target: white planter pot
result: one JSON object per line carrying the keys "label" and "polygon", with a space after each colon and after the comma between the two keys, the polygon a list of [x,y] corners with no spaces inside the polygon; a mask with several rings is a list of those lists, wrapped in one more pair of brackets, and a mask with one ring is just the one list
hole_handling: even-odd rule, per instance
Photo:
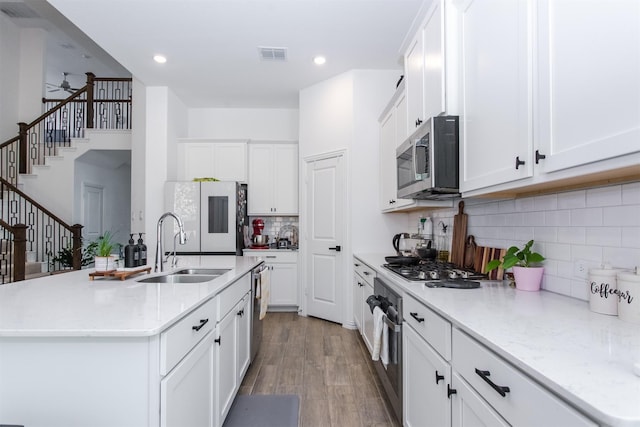
{"label": "white planter pot", "polygon": [[95,270],[98,272],[110,271],[116,269],[115,262],[115,256],[111,256],[105,257],[95,256]]}
{"label": "white planter pot", "polygon": [[542,277],[544,272],[544,267],[524,267],[512,266],[516,287],[516,289],[527,291],[539,291],[541,286]]}

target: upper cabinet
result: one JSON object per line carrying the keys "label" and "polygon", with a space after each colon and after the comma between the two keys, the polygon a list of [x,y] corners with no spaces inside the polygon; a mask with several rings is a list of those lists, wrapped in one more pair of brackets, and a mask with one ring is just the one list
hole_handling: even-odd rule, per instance
{"label": "upper cabinet", "polygon": [[298,215],[298,143],[249,143],[249,150],[248,210],[248,215]]}
{"label": "upper cabinet", "polygon": [[177,181],[189,181],[195,178],[212,177],[224,181],[230,181],[247,182],[247,141],[191,140],[182,140],[178,142],[177,163]]}
{"label": "upper cabinet", "polygon": [[463,196],[492,195],[515,195],[616,180],[637,179],[640,156],[640,64],[640,6],[633,0],[582,2],[578,5],[574,0],[449,0],[447,21],[455,52],[447,57],[456,58],[457,104],[461,130],[461,189]]}
{"label": "upper cabinet", "polygon": [[445,72],[444,49],[445,38],[444,11],[444,0],[436,0],[428,10],[416,33],[404,53],[406,84],[407,123],[407,134],[411,134],[421,123],[430,117],[445,113]]}

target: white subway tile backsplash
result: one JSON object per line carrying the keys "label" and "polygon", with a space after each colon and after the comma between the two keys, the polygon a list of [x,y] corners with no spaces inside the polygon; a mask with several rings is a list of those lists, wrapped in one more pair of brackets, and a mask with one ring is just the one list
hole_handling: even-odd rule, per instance
{"label": "white subway tile backsplash", "polygon": [[583,260],[592,261],[598,264],[602,264],[603,255],[603,251],[602,247],[597,246],[579,245],[572,245],[571,248],[572,249],[571,254],[573,260]]}
{"label": "white subway tile backsplash", "polygon": [[534,197],[534,206],[536,210],[554,210],[558,208],[558,201],[557,194],[552,194],[550,195],[538,196]]}
{"label": "white subway tile backsplash", "polygon": [[583,300],[588,301],[589,297],[589,289],[587,281],[584,279],[575,279],[571,281],[571,287],[570,296],[579,299]]}
{"label": "white subway tile backsplash", "polygon": [[571,215],[569,210],[560,210],[556,211],[548,211],[544,213],[544,219],[545,225],[550,226],[567,226],[571,224]]}
{"label": "white subway tile backsplash", "polygon": [[554,242],[558,241],[558,232],[556,227],[534,227],[534,235],[532,238],[537,242]]}
{"label": "white subway tile backsplash", "polygon": [[624,248],[603,248],[603,264],[609,264],[615,267],[619,267],[628,269],[632,269],[636,266],[640,266],[640,249]]}
{"label": "white subway tile backsplash", "polygon": [[505,225],[506,223],[506,216],[501,214],[497,215],[492,215],[488,217],[489,221],[488,225],[496,227],[500,227]]}
{"label": "white subway tile backsplash", "polygon": [[544,277],[542,286],[545,290],[557,293],[566,295],[570,295],[571,291],[571,281],[572,280],[555,276],[549,276],[545,275]]}
{"label": "white subway tile backsplash", "polygon": [[622,200],[622,195],[621,186],[610,186],[608,187],[604,187],[594,188],[586,190],[586,204],[588,207],[617,206],[621,204]]}
{"label": "white subway tile backsplash", "polygon": [[515,208],[517,212],[529,212],[534,210],[534,199],[529,197],[530,198],[526,198],[516,199],[515,202]]}
{"label": "white subway tile backsplash", "polygon": [[622,184],[622,204],[625,205],[633,204],[640,205],[640,182],[633,182],[635,183]]}
{"label": "white subway tile backsplash", "polygon": [[624,205],[626,206],[607,207],[603,208],[603,224],[607,226],[640,226],[640,206],[634,205]]}
{"label": "white subway tile backsplash", "polygon": [[609,246],[613,246],[617,247],[621,246],[622,238],[622,232],[620,227],[588,227],[586,230],[586,242],[588,245]]}
{"label": "white subway tile backsplash", "polygon": [[621,247],[626,248],[640,248],[640,227],[624,227],[622,233],[622,238]]}
{"label": "white subway tile backsplash", "polygon": [[503,201],[498,202],[498,211],[502,213],[511,213],[515,211],[515,200],[507,200]]}
{"label": "white subway tile backsplash", "polygon": [[514,240],[521,242],[526,242],[530,240],[534,234],[534,227],[528,227],[524,226],[526,227],[515,227]]}
{"label": "white subway tile backsplash", "polygon": [[[556,264],[557,271],[555,275],[564,278],[569,278],[569,279],[573,278],[573,274],[574,270],[573,262],[567,261],[557,261]],[[552,261],[547,261],[549,262],[545,262],[545,275],[547,272],[547,265]],[[549,274],[553,274],[550,271]]]}
{"label": "white subway tile backsplash", "polygon": [[505,215],[505,225],[512,227],[517,226],[522,226],[524,223],[524,218],[523,214],[519,213],[511,213]]}
{"label": "white subway tile backsplash", "polygon": [[541,254],[548,259],[554,259],[560,261],[572,261],[571,245],[563,243],[545,243],[545,251]]}
{"label": "white subway tile backsplash", "polygon": [[528,212],[523,214],[523,219],[525,224],[532,226],[541,226],[545,225],[545,219],[544,214],[543,212],[539,212],[535,211],[537,212]]}
{"label": "white subway tile backsplash", "polygon": [[557,240],[562,243],[579,244],[586,244],[586,231],[585,227],[558,227],[558,235]]}
{"label": "white subway tile backsplash", "polygon": [[603,208],[586,208],[582,209],[571,209],[571,222],[572,226],[599,226],[603,224]]}
{"label": "white subway tile backsplash", "polygon": [[578,191],[572,191],[565,193],[558,193],[558,209],[570,209],[583,208],[587,206],[586,190],[580,190]]}

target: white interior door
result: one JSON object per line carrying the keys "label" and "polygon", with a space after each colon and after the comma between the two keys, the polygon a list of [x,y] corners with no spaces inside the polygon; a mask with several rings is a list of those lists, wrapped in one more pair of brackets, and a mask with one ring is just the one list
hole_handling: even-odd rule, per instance
{"label": "white interior door", "polygon": [[343,271],[344,253],[341,249],[343,242],[344,206],[344,185],[343,156],[339,156],[308,162],[307,173],[307,211],[309,215],[308,230],[309,241],[307,279],[307,314],[313,316],[336,322],[342,323],[342,305],[344,298],[346,282]]}
{"label": "white interior door", "polygon": [[85,183],[82,184],[82,220],[83,228],[82,232],[84,240],[87,243],[95,240],[103,233],[103,187]]}

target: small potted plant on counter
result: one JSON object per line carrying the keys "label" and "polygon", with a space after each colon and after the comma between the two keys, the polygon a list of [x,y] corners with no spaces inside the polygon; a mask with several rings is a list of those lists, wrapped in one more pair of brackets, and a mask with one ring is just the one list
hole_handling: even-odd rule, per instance
{"label": "small potted plant on counter", "polygon": [[512,268],[517,289],[527,291],[536,291],[540,290],[544,267],[537,265],[545,259],[540,253],[530,251],[535,240],[531,240],[521,249],[515,246],[510,247],[502,259],[489,262],[486,267],[487,272],[499,267],[500,265],[504,269]]}
{"label": "small potted plant on counter", "polygon": [[116,243],[113,240],[113,235],[108,231],[107,231],[96,240],[97,245],[95,259],[95,270],[102,272],[116,269],[115,260],[115,256],[111,255],[112,250],[116,247]]}

